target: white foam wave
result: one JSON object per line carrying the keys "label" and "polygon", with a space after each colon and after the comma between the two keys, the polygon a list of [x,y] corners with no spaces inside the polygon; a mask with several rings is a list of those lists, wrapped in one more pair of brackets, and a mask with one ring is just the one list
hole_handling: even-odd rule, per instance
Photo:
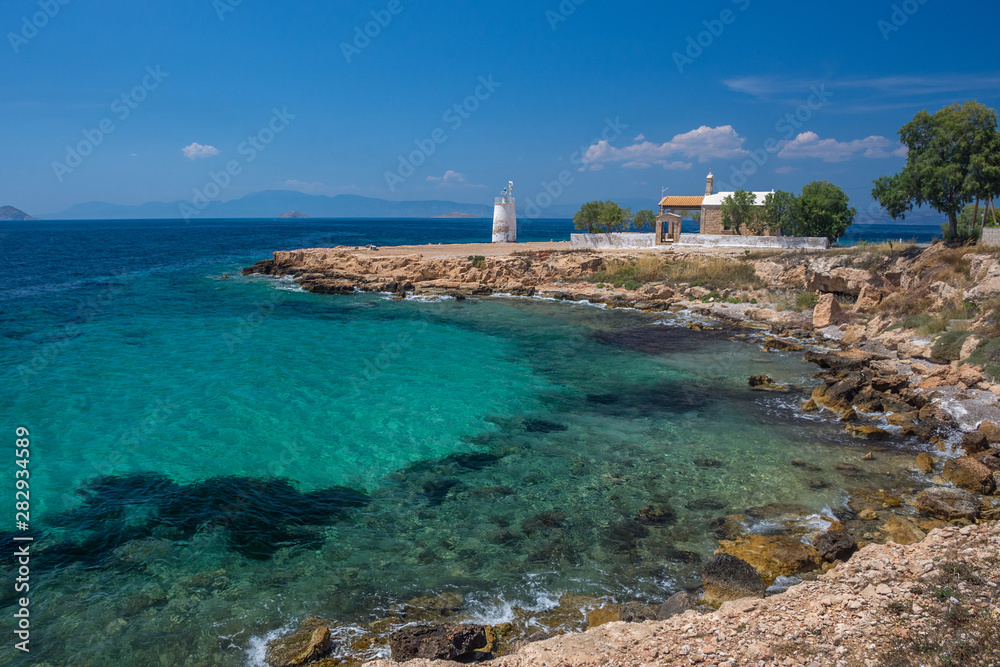
{"label": "white foam wave", "polygon": [[265,660],[266,650],[268,643],[280,637],[288,634],[294,630],[295,625],[287,625],[280,628],[273,630],[262,636],[251,636],[247,650],[246,648],[247,658],[245,662],[245,667],[268,667]]}

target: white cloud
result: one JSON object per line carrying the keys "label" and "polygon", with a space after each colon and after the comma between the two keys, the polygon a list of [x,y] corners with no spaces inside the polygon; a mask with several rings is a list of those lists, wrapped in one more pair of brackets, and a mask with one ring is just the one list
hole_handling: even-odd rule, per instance
{"label": "white cloud", "polygon": [[686,170],[693,166],[691,162],[668,159],[675,156],[706,162],[711,159],[734,159],[743,157],[749,154],[742,147],[745,141],[730,125],[712,128],[704,126],[686,133],[676,135],[669,141],[662,144],[656,144],[646,140],[640,135],[633,144],[621,149],[614,147],[607,141],[601,141],[589,147],[582,159],[587,169],[596,170],[606,163],[622,162],[624,167],[642,169],[657,165],[669,170]]}
{"label": "white cloud", "polygon": [[183,154],[188,158],[194,160],[194,159],[205,158],[219,155],[220,151],[215,147],[208,145],[202,145],[196,142],[195,142],[182,149]]}
{"label": "white cloud", "polygon": [[906,147],[900,146],[881,136],[872,136],[862,139],[846,142],[841,142],[834,139],[822,139],[814,132],[800,133],[794,140],[781,143],[782,149],[777,156],[784,158],[817,158],[827,162],[842,162],[859,156],[867,158],[885,158],[907,155]]}
{"label": "white cloud", "polygon": [[783,166],[776,169],[774,173],[781,174],[789,174],[794,173],[799,170],[795,168],[790,166]]}
{"label": "white cloud", "polygon": [[645,140],[646,139],[645,135],[640,133],[634,140],[634,142],[640,142]]}
{"label": "white cloud", "polygon": [[438,188],[449,187],[478,188],[485,188],[485,185],[479,185],[468,183],[466,176],[453,170],[447,170],[444,175],[439,177],[435,176],[428,176],[426,181],[438,183]]}

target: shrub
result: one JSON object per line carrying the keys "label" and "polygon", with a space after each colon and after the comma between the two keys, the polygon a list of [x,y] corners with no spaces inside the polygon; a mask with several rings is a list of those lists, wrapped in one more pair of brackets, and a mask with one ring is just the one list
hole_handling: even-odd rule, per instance
{"label": "shrub", "polygon": [[961,349],[968,338],[972,333],[968,331],[952,331],[945,333],[938,337],[932,349],[933,356],[937,359],[948,361],[961,361]]}
{"label": "shrub", "polygon": [[796,297],[796,306],[802,310],[815,308],[819,300],[818,296],[813,292],[807,291],[803,291]]}
{"label": "shrub", "polygon": [[474,268],[485,268],[486,260],[485,256],[477,255],[475,256],[469,256],[468,258]]}
{"label": "shrub", "polygon": [[627,290],[633,291],[641,287],[643,284],[635,280],[631,280],[624,282],[624,288]]}
{"label": "shrub", "polygon": [[971,364],[983,367],[984,371],[987,375],[995,380],[1000,378],[1000,338],[994,338],[982,343],[966,361]]}

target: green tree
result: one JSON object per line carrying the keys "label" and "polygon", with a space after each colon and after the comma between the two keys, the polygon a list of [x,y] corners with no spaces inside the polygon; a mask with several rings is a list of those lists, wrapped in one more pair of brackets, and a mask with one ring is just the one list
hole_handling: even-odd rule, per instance
{"label": "green tree", "polygon": [[599,224],[601,210],[603,202],[597,201],[592,201],[584,204],[574,217],[574,225],[575,229],[589,233],[600,233]]}
{"label": "green tree", "polygon": [[655,231],[656,221],[656,214],[650,209],[642,209],[636,213],[632,221],[632,227],[637,231],[643,232],[646,231]]}
{"label": "green tree", "polygon": [[881,177],[875,181],[872,195],[894,219],[905,219],[905,213],[915,206],[927,205],[948,217],[948,236],[955,237],[958,233],[958,216],[963,207],[977,198],[989,199],[1000,195],[1000,132],[997,128],[997,111],[973,101],[946,107],[932,115],[923,110],[899,130],[901,141],[909,151],[903,171],[891,177]]}
{"label": "green tree", "polygon": [[[981,235],[982,211],[976,211],[976,207],[971,204],[964,207],[958,217],[956,232],[951,238],[963,241],[975,241],[979,239]],[[941,226],[943,234],[948,238],[950,234],[949,225],[950,224],[946,223]],[[993,216],[987,214],[988,219]]]}
{"label": "green tree", "polygon": [[628,231],[632,222],[631,209],[621,207],[613,201],[594,201],[584,204],[574,217],[574,228],[589,233],[611,233]]}
{"label": "green tree", "polygon": [[770,193],[766,196],[762,212],[760,217],[770,230],[775,230],[787,235],[795,236],[799,235],[801,225],[800,218],[800,207],[796,196],[790,192],[779,191]]}
{"label": "green tree", "polygon": [[737,234],[742,234],[744,228],[750,228],[755,227],[758,216],[758,208],[755,204],[755,196],[751,191],[739,190],[728,196],[723,201],[721,207],[722,226],[727,229],[731,229]]}
{"label": "green tree", "polygon": [[857,213],[856,209],[849,204],[849,197],[841,188],[826,181],[814,181],[803,188],[801,196],[797,200],[798,229],[797,235],[811,237],[826,237],[833,243],[842,236],[852,224]]}

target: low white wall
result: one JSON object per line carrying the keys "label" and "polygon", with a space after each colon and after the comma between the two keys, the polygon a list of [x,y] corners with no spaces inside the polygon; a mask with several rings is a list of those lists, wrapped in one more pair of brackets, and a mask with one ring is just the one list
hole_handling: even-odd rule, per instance
{"label": "low white wall", "polygon": [[608,234],[571,234],[571,248],[614,249],[651,248],[655,246],[655,233],[612,233]]}
{"label": "low white wall", "polygon": [[979,243],[980,246],[1000,247],[1000,227],[984,227],[982,230],[982,234]]}
{"label": "low white wall", "polygon": [[687,245],[707,247],[805,249],[827,249],[831,246],[829,240],[824,237],[786,237],[726,235],[681,234],[679,245]]}

